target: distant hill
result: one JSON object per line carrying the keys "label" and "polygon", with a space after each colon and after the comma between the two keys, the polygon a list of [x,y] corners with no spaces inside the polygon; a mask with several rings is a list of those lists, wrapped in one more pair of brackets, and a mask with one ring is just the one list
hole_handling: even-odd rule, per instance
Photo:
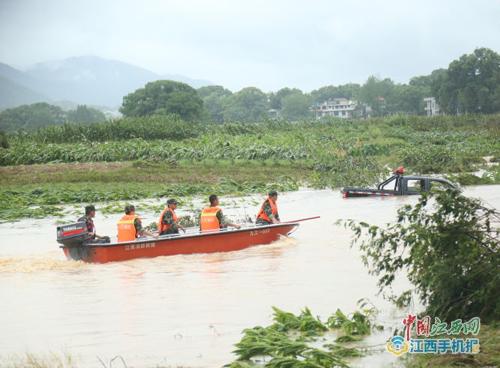
{"label": "distant hill", "polygon": [[45,96],[24,86],[4,77],[0,75],[0,110],[11,107],[27,104],[31,104],[37,102],[42,102],[50,100]]}
{"label": "distant hill", "polygon": [[[166,75],[162,76],[143,68],[119,61],[105,59],[94,56],[83,56],[35,64],[23,72],[15,69],[5,64],[0,64],[0,90],[13,91],[12,83],[22,86],[38,95],[39,101],[70,101],[76,104],[98,105],[102,106],[117,107],[121,105],[123,96],[143,86],[148,82],[163,79],[169,79],[184,82],[196,88],[205,85],[213,84],[207,81],[191,79],[187,77],[176,75]],[[17,105],[10,104],[16,101],[11,98],[4,103],[3,94],[0,98],[0,106],[12,107]],[[18,90],[17,96],[23,96],[22,91]],[[32,101],[32,96],[26,95],[26,99]],[[16,104],[30,103],[28,100]]]}

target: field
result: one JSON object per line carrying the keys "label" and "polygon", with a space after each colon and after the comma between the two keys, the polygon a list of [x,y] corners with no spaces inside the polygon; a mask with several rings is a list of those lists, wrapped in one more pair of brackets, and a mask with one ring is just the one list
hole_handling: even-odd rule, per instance
{"label": "field", "polygon": [[[292,123],[273,121],[251,124],[234,123],[216,124],[199,124],[187,123],[170,116],[132,119],[88,125],[69,125],[49,127],[35,132],[8,135],[9,148],[0,148],[0,220],[7,221],[25,217],[43,217],[48,214],[57,215],[61,213],[60,204],[175,196],[179,197],[210,193],[233,194],[264,192],[269,189],[292,190],[304,185],[318,188],[373,184],[396,166],[404,165],[410,173],[443,174],[463,184],[487,184],[500,182],[500,175],[496,162],[500,156],[500,115],[469,115],[456,117],[447,116],[437,117],[398,116],[360,121],[308,121]],[[479,170],[481,175],[471,175]]]}

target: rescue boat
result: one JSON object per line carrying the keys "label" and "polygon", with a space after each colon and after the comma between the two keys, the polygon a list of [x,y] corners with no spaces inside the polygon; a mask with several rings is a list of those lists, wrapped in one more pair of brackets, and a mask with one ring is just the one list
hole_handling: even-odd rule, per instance
{"label": "rescue boat", "polygon": [[77,223],[57,227],[57,240],[68,259],[94,263],[103,263],[117,261],[123,261],[138,258],[146,258],[184,254],[206,253],[238,251],[252,246],[271,243],[292,233],[299,225],[298,221],[267,225],[255,225],[234,229],[224,229],[206,232],[201,232],[197,230],[189,230],[184,234],[167,235],[156,238],[139,238],[134,241],[107,243],[90,243],[85,223]]}

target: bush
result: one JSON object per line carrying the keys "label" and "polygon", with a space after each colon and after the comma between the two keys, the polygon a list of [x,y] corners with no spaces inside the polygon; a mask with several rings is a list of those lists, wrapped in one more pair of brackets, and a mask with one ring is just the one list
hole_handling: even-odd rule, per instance
{"label": "bush", "polygon": [[0,148],[9,148],[9,144],[7,139],[7,135],[4,132],[0,131]]}
{"label": "bush", "polygon": [[[400,208],[396,222],[385,227],[371,226],[365,223],[347,222],[355,233],[354,243],[359,243],[366,263],[372,273],[379,277],[378,285],[381,291],[389,290],[399,271],[406,270],[409,279],[418,294],[427,305],[427,312],[442,319],[470,318],[478,316],[486,322],[500,319],[500,305],[497,301],[500,294],[500,246],[498,241],[499,229],[493,224],[498,223],[500,213],[486,207],[478,200],[465,197],[456,190],[448,190],[440,192],[423,195],[415,206],[408,205]],[[435,202],[435,210],[429,210],[432,198]],[[405,292],[399,297],[408,296],[410,292]]]}

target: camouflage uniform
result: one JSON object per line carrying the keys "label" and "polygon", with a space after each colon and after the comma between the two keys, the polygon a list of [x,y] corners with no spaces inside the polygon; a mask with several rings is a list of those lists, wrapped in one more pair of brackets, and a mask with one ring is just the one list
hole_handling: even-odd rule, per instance
{"label": "camouflage uniform", "polygon": [[[270,219],[272,220],[274,216],[276,219],[276,220],[280,221],[280,218],[278,212],[275,217],[272,212],[272,208],[268,198],[264,203],[264,211],[269,218]],[[256,224],[265,225],[270,224],[273,222],[268,222],[261,218],[257,218],[256,223]]]}
{"label": "camouflage uniform", "polygon": [[111,239],[107,236],[104,236],[96,239],[96,235],[95,226],[92,218],[86,215],[78,219],[78,222],[86,222],[87,232],[93,234],[87,242],[88,243],[110,243]]}
{"label": "camouflage uniform", "polygon": [[172,212],[169,210],[164,213],[162,220],[162,224],[169,225],[170,227],[166,230],[160,233],[160,235],[174,234],[178,234],[179,233],[179,229],[177,224],[174,220]]}

